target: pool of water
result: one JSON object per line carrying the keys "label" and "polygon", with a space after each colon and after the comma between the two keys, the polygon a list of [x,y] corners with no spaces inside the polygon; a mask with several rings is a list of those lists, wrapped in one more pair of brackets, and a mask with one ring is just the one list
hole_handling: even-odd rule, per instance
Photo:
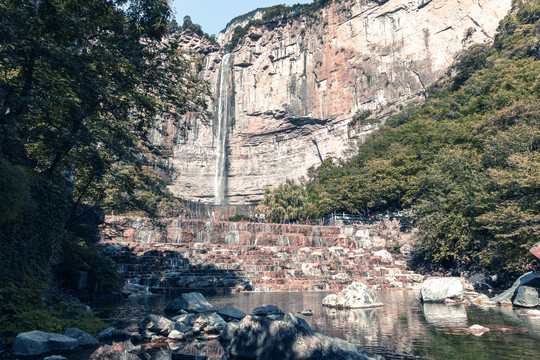
{"label": "pool of water", "polygon": [[[216,308],[228,305],[249,313],[256,307],[270,304],[278,306],[285,312],[298,313],[307,309],[312,310],[313,316],[302,316],[313,329],[344,339],[365,349],[382,355],[387,359],[432,359],[449,360],[540,359],[540,318],[532,318],[525,315],[526,310],[508,308],[433,304],[421,304],[417,299],[417,292],[401,290],[378,291],[378,296],[384,304],[382,308],[363,310],[337,310],[321,307],[322,299],[329,293],[321,292],[297,293],[241,293],[222,296],[206,296],[207,300]],[[163,314],[163,310],[171,297],[154,295],[133,297],[123,301],[111,304],[101,304],[97,303],[93,306],[105,320],[120,329],[134,330],[138,320],[151,313]],[[491,329],[480,337],[468,333],[464,330],[475,323]]]}

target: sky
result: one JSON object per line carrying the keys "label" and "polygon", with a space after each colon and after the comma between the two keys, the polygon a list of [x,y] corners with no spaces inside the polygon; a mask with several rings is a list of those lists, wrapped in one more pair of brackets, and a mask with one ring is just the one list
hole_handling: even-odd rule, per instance
{"label": "sky", "polygon": [[177,22],[182,25],[184,16],[189,15],[193,23],[201,25],[203,31],[211,35],[213,34],[217,35],[224,28],[227,23],[235,17],[244,14],[261,7],[268,7],[279,4],[293,5],[299,3],[311,3],[313,0],[174,0],[173,5]]}

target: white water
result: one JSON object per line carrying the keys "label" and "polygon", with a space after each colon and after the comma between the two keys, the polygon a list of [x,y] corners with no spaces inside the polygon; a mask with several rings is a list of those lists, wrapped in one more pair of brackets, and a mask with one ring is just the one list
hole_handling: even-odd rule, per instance
{"label": "white water", "polygon": [[227,120],[229,100],[229,80],[231,68],[231,54],[225,54],[222,62],[218,104],[217,144],[215,185],[215,204],[225,204],[226,180],[226,152],[227,130]]}

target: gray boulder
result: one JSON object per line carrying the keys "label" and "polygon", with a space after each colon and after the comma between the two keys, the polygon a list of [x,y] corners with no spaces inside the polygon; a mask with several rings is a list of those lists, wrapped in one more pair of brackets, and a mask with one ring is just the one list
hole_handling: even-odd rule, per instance
{"label": "gray boulder", "polygon": [[183,310],[193,313],[214,312],[215,310],[208,302],[203,295],[197,292],[192,292],[183,294],[168,304],[165,309],[166,312],[177,312]]}
{"label": "gray boulder", "polygon": [[[538,306],[538,293],[540,293],[540,275],[532,271],[523,275],[515,281],[513,285],[507,290],[499,295],[492,298],[490,300],[497,303],[502,303],[510,301],[513,304],[517,306],[530,307]],[[525,289],[519,290],[522,287],[528,287]]]}
{"label": "gray boulder", "polygon": [[34,330],[34,331],[22,333],[17,336],[13,344],[13,350],[15,355],[26,356],[30,356],[39,355],[53,351],[74,350],[80,343],[75,339],[61,334],[51,333],[47,333],[42,331]]}
{"label": "gray boulder", "polygon": [[140,331],[148,330],[155,333],[167,336],[175,327],[175,323],[172,321],[162,316],[158,315],[151,314],[140,320],[138,324]]}
{"label": "gray boulder", "polygon": [[239,322],[228,322],[226,326],[222,331],[220,334],[220,338],[226,341],[231,341],[233,338],[239,326]]}
{"label": "gray boulder", "polygon": [[81,346],[85,347],[89,347],[94,346],[99,344],[99,342],[93,336],[86,332],[77,328],[70,328],[66,330],[65,335],[69,337],[73,338],[77,340]]}
{"label": "gray boulder", "polygon": [[421,288],[419,299],[424,302],[444,302],[445,299],[453,299],[462,300],[464,290],[462,282],[459,278],[451,277],[446,278],[432,278],[424,281]]}
{"label": "gray boulder", "polygon": [[283,312],[279,307],[272,305],[266,305],[264,306],[258,307],[253,310],[253,315],[262,316],[276,315],[280,315],[284,313]]}
{"label": "gray boulder", "polygon": [[366,352],[356,346],[345,341],[322,334],[311,329],[307,323],[301,318],[289,314],[281,316],[279,320],[272,320],[268,317],[247,315],[241,322],[231,342],[230,353],[233,358],[265,360],[317,360],[324,359],[347,360],[364,360],[368,359],[377,360],[383,359],[381,356]]}
{"label": "gray boulder", "polygon": [[246,316],[244,312],[229,306],[227,306],[218,310],[217,313],[218,314],[227,322],[232,321],[236,321],[240,320]]}
{"label": "gray boulder", "polygon": [[518,287],[513,303],[515,306],[524,307],[536,307],[540,306],[540,288],[526,285]]}

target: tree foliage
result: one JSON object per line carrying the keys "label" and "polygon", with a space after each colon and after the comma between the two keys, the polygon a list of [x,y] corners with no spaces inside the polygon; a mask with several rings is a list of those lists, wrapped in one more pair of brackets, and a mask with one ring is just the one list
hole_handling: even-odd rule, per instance
{"label": "tree foliage", "polygon": [[[46,287],[36,287],[36,284],[62,285],[62,279],[52,280],[52,274],[61,275],[69,271],[86,270],[101,279],[99,290],[108,292],[116,286],[114,266],[100,258],[95,249],[96,233],[100,209],[115,206],[128,210],[139,208],[151,213],[162,211],[166,205],[155,205],[171,200],[169,195],[154,189],[164,183],[149,164],[154,163],[160,149],[152,145],[149,135],[159,117],[177,119],[184,113],[204,108],[203,87],[192,74],[191,65],[184,57],[171,33],[171,10],[166,0],[43,0],[39,1],[5,0],[0,3],[0,137],[0,207],[1,222],[0,289],[16,289],[18,285],[35,290],[33,296],[41,299]],[[23,305],[39,305],[29,300],[18,304],[20,312],[2,302],[1,319],[13,321],[26,310]]]}

